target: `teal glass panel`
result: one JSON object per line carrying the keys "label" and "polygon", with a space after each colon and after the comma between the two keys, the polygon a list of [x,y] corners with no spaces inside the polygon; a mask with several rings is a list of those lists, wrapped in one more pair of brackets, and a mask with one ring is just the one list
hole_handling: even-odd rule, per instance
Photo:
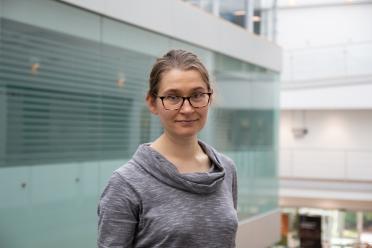
{"label": "teal glass panel", "polygon": [[160,123],[151,116],[145,105],[144,98],[147,86],[147,75],[155,56],[112,45],[101,43],[8,19],[1,18],[0,63],[0,72],[1,132],[0,183],[0,195],[3,200],[0,205],[0,247],[14,248],[29,247],[96,247],[97,218],[96,214],[98,198],[112,171],[127,161],[140,143],[147,142],[161,133]]}
{"label": "teal glass panel", "polygon": [[211,136],[211,143],[219,150],[230,156],[236,163],[238,175],[238,187],[239,191],[238,210],[239,219],[243,220],[278,208],[277,149],[278,101],[278,75],[274,72],[261,67],[246,63],[224,55],[216,54],[214,73],[216,80],[215,106],[209,123],[214,132]]}

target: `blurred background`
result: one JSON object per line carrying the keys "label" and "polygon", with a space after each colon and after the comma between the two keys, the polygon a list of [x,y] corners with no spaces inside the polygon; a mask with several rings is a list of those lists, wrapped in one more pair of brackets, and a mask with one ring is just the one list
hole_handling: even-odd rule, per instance
{"label": "blurred background", "polygon": [[372,0],[367,0],[161,0],[157,1],[135,0],[0,0],[0,248],[95,247],[97,222],[96,210],[99,197],[111,173],[129,159],[139,144],[154,140],[162,131],[158,119],[150,114],[144,102],[149,71],[156,58],[173,48],[181,48],[197,53],[212,75],[216,95],[208,123],[199,137],[234,159],[237,167],[239,187],[239,229],[237,239],[237,248],[292,247],[367,247],[372,244]]}

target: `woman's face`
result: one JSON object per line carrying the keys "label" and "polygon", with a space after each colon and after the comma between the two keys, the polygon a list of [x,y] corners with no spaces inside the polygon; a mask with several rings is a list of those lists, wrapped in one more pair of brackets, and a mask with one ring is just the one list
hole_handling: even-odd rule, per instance
{"label": "woman's face", "polygon": [[[166,110],[164,107],[160,98],[154,99],[148,96],[147,101],[150,111],[154,114],[158,115],[163,126],[165,133],[175,138],[190,137],[196,136],[199,131],[203,128],[207,119],[209,104],[207,106],[199,108],[195,108],[191,106],[189,101],[185,100],[181,108],[177,110]],[[158,97],[167,96],[179,96],[186,97],[200,93],[205,93],[209,92],[206,84],[197,70],[188,70],[186,71],[177,69],[173,69],[162,74],[162,79],[159,84]]]}

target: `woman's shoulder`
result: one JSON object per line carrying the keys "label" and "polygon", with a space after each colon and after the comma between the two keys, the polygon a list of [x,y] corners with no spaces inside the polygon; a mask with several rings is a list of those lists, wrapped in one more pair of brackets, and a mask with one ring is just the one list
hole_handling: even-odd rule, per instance
{"label": "woman's shoulder", "polygon": [[142,173],[130,160],[121,166],[117,169],[113,171],[107,183],[106,187],[103,192],[102,197],[106,195],[107,197],[111,196],[122,199],[131,199],[135,202],[139,202],[143,194],[148,186],[145,185],[147,181],[146,174]]}
{"label": "woman's shoulder", "polygon": [[137,166],[133,159],[130,159],[129,161],[122,165],[117,169],[113,172],[113,176],[121,179],[118,179],[130,183],[134,183],[140,180],[145,179],[143,178],[147,176],[146,172],[145,174],[141,168],[142,167]]}
{"label": "woman's shoulder", "polygon": [[143,157],[143,147],[147,146],[145,144],[141,144],[137,149],[133,155],[131,159],[129,159],[126,163],[122,164],[119,168],[114,171],[114,174],[116,174],[125,180],[136,180],[147,176],[147,174],[140,165],[143,161],[141,161],[141,157]]}

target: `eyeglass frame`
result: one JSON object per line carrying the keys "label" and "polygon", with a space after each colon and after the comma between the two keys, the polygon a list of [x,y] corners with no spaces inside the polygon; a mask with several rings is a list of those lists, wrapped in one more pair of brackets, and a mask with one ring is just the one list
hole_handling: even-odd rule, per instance
{"label": "eyeglass frame", "polygon": [[166,108],[163,100],[168,96],[159,96],[155,94],[152,95],[156,98],[162,99],[161,100],[162,104],[164,109],[167,110],[178,110],[182,108],[184,104],[185,100],[189,100],[188,101],[191,107],[196,108],[203,108],[207,106],[210,102],[211,96],[213,94],[213,90],[212,92],[204,92],[200,94],[207,94],[208,96],[208,101],[206,105],[199,107],[197,107],[193,106],[190,100],[190,98],[194,95],[186,96],[188,97],[180,96],[176,96],[182,98],[182,102],[180,106],[180,107],[174,109],[170,109]]}

